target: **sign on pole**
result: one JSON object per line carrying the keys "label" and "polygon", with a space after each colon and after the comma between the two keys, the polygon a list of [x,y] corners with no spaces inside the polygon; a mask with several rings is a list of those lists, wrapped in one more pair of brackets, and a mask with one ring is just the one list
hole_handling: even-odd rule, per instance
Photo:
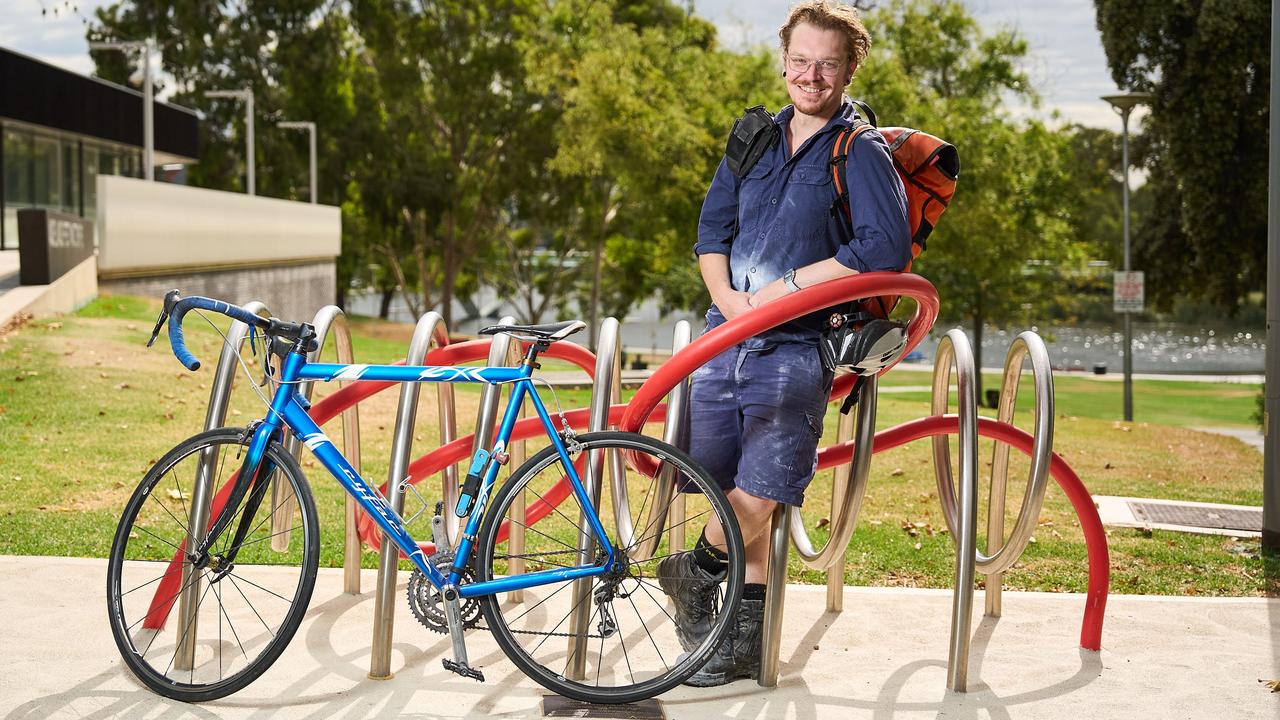
{"label": "sign on pole", "polygon": [[1144,273],[1140,271],[1114,272],[1114,295],[1113,299],[1114,311],[1118,313],[1142,313],[1144,309]]}

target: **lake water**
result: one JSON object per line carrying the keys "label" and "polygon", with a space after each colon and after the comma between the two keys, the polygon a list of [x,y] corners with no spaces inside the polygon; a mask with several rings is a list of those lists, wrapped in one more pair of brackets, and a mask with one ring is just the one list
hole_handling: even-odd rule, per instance
{"label": "lake water", "polygon": [[[1164,373],[1259,374],[1264,372],[1265,354],[1265,329],[1135,322],[1133,330],[1134,371],[1141,373]],[[982,359],[985,368],[1001,368],[1009,345],[1022,330],[1035,330],[1046,340],[1054,369],[1090,371],[1098,364],[1105,364],[1109,372],[1122,372],[1123,332],[1118,321],[1115,328],[1047,325],[1003,330],[987,327],[984,332]],[[696,335],[704,327],[701,314],[676,314],[659,317],[655,307],[647,305],[634,312],[621,325],[622,345],[629,353],[651,349],[670,352],[675,323],[681,319],[689,320]],[[377,315],[377,296],[353,297],[350,303],[353,314]],[[925,362],[931,361],[938,340],[949,328],[940,325],[917,349]],[[495,317],[460,322],[450,331],[460,334],[475,334],[477,330],[496,321]],[[414,321],[402,304],[393,302],[391,319],[406,322]],[[972,331],[966,327],[966,331],[972,340]]]}

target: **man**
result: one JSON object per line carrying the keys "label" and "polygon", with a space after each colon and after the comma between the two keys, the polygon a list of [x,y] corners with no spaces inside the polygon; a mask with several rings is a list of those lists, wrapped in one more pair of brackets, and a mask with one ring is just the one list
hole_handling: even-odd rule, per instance
{"label": "man", "polygon": [[[870,46],[868,35],[854,7],[813,0],[796,5],[779,31],[786,88],[793,103],[775,116],[781,139],[740,179],[721,161],[704,202],[695,252],[713,304],[707,314],[708,330],[764,304],[805,287],[861,272],[903,269],[911,257],[905,193],[882,135],[872,129],[859,135],[848,153],[847,174],[852,221],[831,212],[835,198],[829,162],[837,134],[855,118],[854,106],[843,94]],[[821,366],[817,346],[825,313],[821,311],[769,330],[726,351],[695,372],[692,379],[690,452],[727,491],[741,528],[746,552],[746,590],[730,639],[688,683],[702,687],[758,675],[770,520],[777,503],[799,506],[816,467],[816,451],[833,376]],[[709,631],[717,586],[724,574],[723,533],[718,521],[708,523],[693,552],[670,557],[658,566],[659,581],[676,606],[676,628],[686,647],[697,645]]]}

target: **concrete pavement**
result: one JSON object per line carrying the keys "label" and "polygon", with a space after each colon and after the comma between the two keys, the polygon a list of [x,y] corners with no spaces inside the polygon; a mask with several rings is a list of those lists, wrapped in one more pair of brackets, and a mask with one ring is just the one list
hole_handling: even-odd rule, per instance
{"label": "concrete pavement", "polygon": [[[1274,719],[1280,716],[1280,693],[1273,693],[1259,681],[1280,679],[1280,599],[1220,599],[1114,596],[1109,601],[1101,653],[1080,650],[1077,645],[1084,600],[1082,595],[1005,592],[1003,619],[976,619],[969,693],[957,694],[945,690],[949,591],[847,587],[844,613],[825,614],[825,587],[792,585],[787,590],[780,682],[774,690],[744,680],[716,689],[679,688],[660,698],[667,718],[975,718],[1155,718]],[[186,705],[161,698],[140,686],[122,665],[105,620],[105,560],[4,556],[0,562],[0,718],[368,718],[541,717],[542,688],[519,674],[484,631],[469,634],[471,657],[490,680],[483,685],[442,671],[439,660],[448,652],[448,639],[421,629],[403,606],[397,608],[392,680],[368,680],[374,573],[366,571],[363,596],[341,595],[341,570],[322,570],[308,616],[289,648],[266,674],[240,693],[213,703]]]}

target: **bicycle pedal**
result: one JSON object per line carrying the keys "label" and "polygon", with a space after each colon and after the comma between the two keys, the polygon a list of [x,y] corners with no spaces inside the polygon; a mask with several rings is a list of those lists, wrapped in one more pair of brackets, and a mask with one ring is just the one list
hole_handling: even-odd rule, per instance
{"label": "bicycle pedal", "polygon": [[461,676],[473,679],[481,682],[485,682],[484,676],[481,670],[473,668],[464,663],[458,662],[445,658],[442,662],[444,668]]}

